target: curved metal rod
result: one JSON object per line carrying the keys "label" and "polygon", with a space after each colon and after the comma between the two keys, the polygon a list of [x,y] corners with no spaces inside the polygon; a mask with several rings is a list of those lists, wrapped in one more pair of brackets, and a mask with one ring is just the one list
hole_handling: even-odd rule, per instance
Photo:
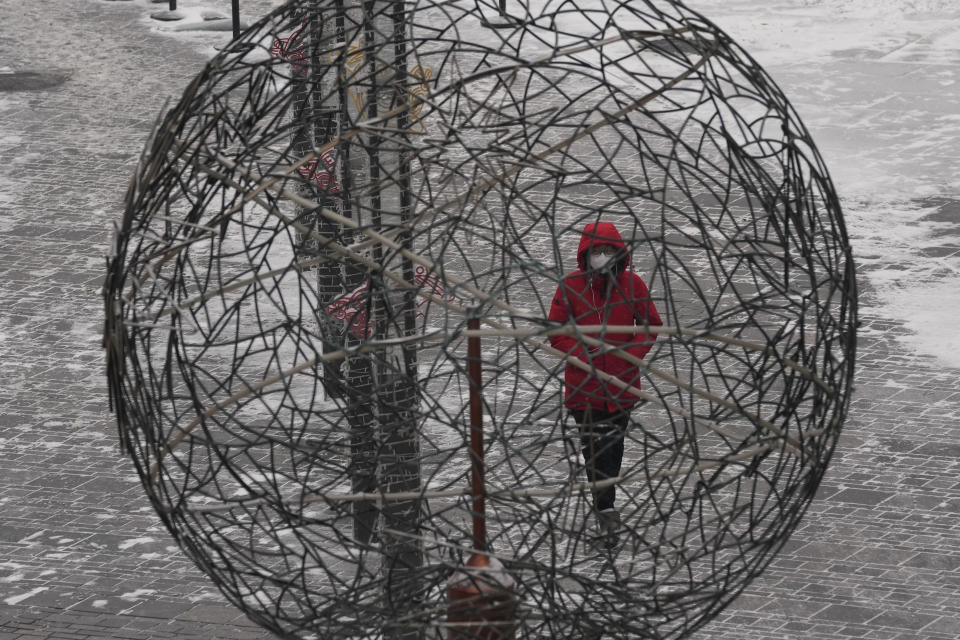
{"label": "curved metal rod", "polygon": [[[472,494],[468,486],[455,489],[414,491],[383,493],[369,492],[347,493],[326,493],[308,492],[291,495],[290,499],[302,504],[325,502],[379,501],[386,502],[425,499],[455,498]],[[514,500],[530,498],[551,498],[618,485],[632,478],[636,474],[627,474],[591,482],[587,481],[570,483],[556,487],[488,488],[484,495],[489,498],[496,499],[508,498]],[[647,477],[652,480],[687,476],[691,473],[719,468],[735,462],[742,462],[762,455],[774,449],[773,443],[765,443],[732,455],[699,464],[691,464],[683,468],[658,471]],[[261,497],[241,499],[229,504],[188,506],[182,504],[169,510],[184,510],[194,513],[220,512],[236,508],[262,505],[275,500]]]}

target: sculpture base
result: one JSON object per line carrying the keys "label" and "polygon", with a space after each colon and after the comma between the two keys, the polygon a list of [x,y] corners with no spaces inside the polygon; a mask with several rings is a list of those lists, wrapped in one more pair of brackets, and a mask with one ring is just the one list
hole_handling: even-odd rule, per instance
{"label": "sculpture base", "polygon": [[520,25],[519,21],[509,16],[503,15],[492,18],[485,18],[481,20],[481,26],[488,28],[495,29],[514,28]]}
{"label": "sculpture base", "polygon": [[516,604],[515,583],[498,560],[481,554],[473,554],[467,562],[467,566],[453,574],[448,582],[448,595],[447,640],[513,640],[516,636]]}

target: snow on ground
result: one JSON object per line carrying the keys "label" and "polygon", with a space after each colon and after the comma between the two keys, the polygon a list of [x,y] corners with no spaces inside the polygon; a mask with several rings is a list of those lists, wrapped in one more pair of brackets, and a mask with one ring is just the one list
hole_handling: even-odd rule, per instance
{"label": "snow on ground", "polygon": [[[904,322],[912,334],[902,338],[907,349],[936,358],[940,365],[960,367],[960,338],[953,337],[960,308],[960,231],[955,221],[946,223],[928,220],[940,205],[931,204],[930,197],[960,198],[960,177],[954,172],[960,147],[960,111],[955,106],[960,98],[960,3],[951,0],[776,0],[759,4],[752,0],[687,0],[687,4],[722,27],[769,71],[794,103],[818,144],[841,196],[861,278],[866,278],[876,291],[876,297],[863,297],[862,304],[877,315]],[[229,35],[178,31],[145,18],[157,30],[206,45],[205,53],[215,54],[211,43],[223,44]],[[937,104],[911,104],[910,86],[931,82],[943,88],[944,98]],[[180,3],[190,22],[201,22],[201,9],[230,13],[224,0]],[[260,0],[244,4],[244,18],[252,22],[280,2]],[[898,62],[922,63],[926,72],[921,76]]]}
{"label": "snow on ground", "polygon": [[120,544],[118,548],[121,550],[125,550],[137,545],[142,544],[156,542],[155,538],[151,537],[142,537],[128,540]]}
{"label": "snow on ground", "polygon": [[[960,17],[960,5],[953,0],[776,0],[761,4],[744,0],[687,0],[686,4],[719,25],[765,66],[820,63],[834,59],[838,52],[867,51],[894,51],[943,28],[950,30],[960,27],[956,22],[944,22],[944,16]],[[824,14],[832,17],[832,21],[823,21]]]}
{"label": "snow on ground", "polygon": [[[960,158],[960,110],[956,106],[960,97],[960,2],[948,0],[781,0],[760,4],[747,0],[688,0],[687,4],[722,27],[769,71],[797,108],[823,154],[842,200],[861,279],[866,278],[876,291],[876,302],[870,296],[860,299],[866,311],[905,323],[911,334],[902,338],[905,347],[919,354],[934,357],[940,365],[960,368],[960,340],[956,332],[960,308],[960,228],[956,215],[945,221],[931,219],[946,202],[960,198],[960,178],[955,170]],[[944,95],[936,105],[915,101],[911,88],[932,82]],[[923,74],[903,66],[900,62],[922,63]]]}
{"label": "snow on ground", "polygon": [[[179,0],[176,12],[182,17],[177,20],[167,20],[153,19],[151,15],[168,12],[168,6],[165,2],[157,4],[155,0],[137,0],[142,10],[140,22],[146,29],[189,43],[198,53],[211,58],[217,54],[219,49],[226,45],[232,37],[232,6],[230,0]],[[241,29],[246,28],[274,8],[282,4],[281,0],[243,0],[240,4],[240,19]]]}
{"label": "snow on ground", "polygon": [[3,601],[6,605],[12,606],[16,605],[40,593],[49,589],[49,587],[41,586],[42,587],[37,587],[30,591],[5,598]]}
{"label": "snow on ground", "polygon": [[[15,219],[10,208],[18,199],[21,195],[22,189],[22,184],[3,175],[0,175],[0,212],[0,233],[7,231],[15,225]],[[16,148],[22,148],[23,144],[22,136],[0,131],[0,153],[6,155],[7,151]],[[12,108],[10,99],[0,96],[0,112]],[[12,73],[12,69],[8,67],[0,67],[0,74]],[[6,339],[8,337],[0,333],[0,338]],[[17,161],[26,161],[18,157]],[[33,157],[37,154],[29,154]]]}

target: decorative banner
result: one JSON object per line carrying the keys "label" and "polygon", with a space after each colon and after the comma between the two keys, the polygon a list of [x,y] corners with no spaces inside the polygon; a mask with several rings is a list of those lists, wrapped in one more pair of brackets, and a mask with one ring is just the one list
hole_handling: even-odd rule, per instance
{"label": "decorative banner", "polygon": [[[428,272],[426,268],[422,266],[416,266],[414,277],[419,289],[440,298],[446,298],[446,302],[453,302],[459,299],[454,295],[445,296],[445,288],[443,283],[440,279],[437,274]],[[418,298],[417,307],[418,331],[423,331],[426,325],[426,317],[425,313],[421,308],[433,301],[422,295]]]}
{"label": "decorative banner", "polygon": [[[369,281],[338,298],[325,308],[334,320],[344,323],[345,328],[356,336],[363,339],[369,338],[375,330],[375,322],[369,318]],[[414,278],[419,290],[440,298],[446,298],[447,303],[458,300],[457,295],[445,295],[445,289],[443,283],[436,274],[428,272],[424,266],[417,266]],[[422,332],[426,326],[426,313],[420,309],[433,300],[421,294],[417,303],[417,316],[418,323],[417,330]]]}
{"label": "decorative banner", "polygon": [[410,122],[411,130],[422,133],[426,130],[421,120],[421,115],[424,105],[419,99],[426,95],[429,90],[428,85],[434,73],[430,67],[422,67],[418,64],[410,70],[410,74],[414,77],[421,79],[420,83],[410,88],[410,92],[419,100],[410,109]]}
{"label": "decorative banner", "polygon": [[[304,20],[299,28],[290,33],[287,37],[274,40],[270,53],[290,63],[296,73],[305,74],[309,71],[308,48],[304,40],[303,33],[307,26]],[[366,102],[365,90],[356,87],[347,81],[356,75],[364,60],[362,45],[352,44],[347,49],[347,55],[344,65],[345,73],[341,77],[347,87],[347,91],[359,114],[363,113]],[[433,70],[429,67],[423,67],[417,63],[409,71],[409,75],[421,81],[408,89],[417,99],[425,96],[429,89],[428,85],[433,77]],[[418,100],[410,109],[410,126],[419,125],[419,129],[411,129],[421,133],[425,130],[420,120],[424,104]],[[332,63],[339,54],[331,51],[329,57]]]}
{"label": "decorative banner", "polygon": [[369,281],[359,287],[337,299],[325,308],[333,319],[344,323],[346,329],[358,337],[365,339],[372,335],[375,327],[373,322],[368,320],[369,294]]}
{"label": "decorative banner", "polygon": [[284,60],[290,62],[294,71],[301,74],[306,74],[309,69],[309,63],[307,59],[308,50],[303,40],[303,32],[306,27],[305,21],[294,31],[287,38],[280,38],[274,41],[271,48],[271,54],[280,57]]}
{"label": "decorative banner", "polygon": [[[344,65],[345,73],[340,77],[344,84],[358,114],[363,114],[366,104],[367,94],[366,89],[351,82],[355,77],[364,60],[364,54],[361,45],[353,44],[348,47],[346,59]],[[420,120],[424,104],[419,99],[427,94],[429,90],[429,83],[433,76],[432,68],[416,64],[408,72],[411,77],[420,81],[407,89],[413,97],[418,98],[410,109],[409,120],[411,131],[422,133],[426,130]],[[330,53],[330,61],[334,62],[338,54]]]}
{"label": "decorative banner", "polygon": [[[336,158],[336,148],[332,148],[323,153],[320,157],[312,160],[297,169],[298,173],[304,177],[307,181],[315,184],[320,188],[335,195],[341,191],[335,174]],[[318,165],[325,168],[318,169]]]}

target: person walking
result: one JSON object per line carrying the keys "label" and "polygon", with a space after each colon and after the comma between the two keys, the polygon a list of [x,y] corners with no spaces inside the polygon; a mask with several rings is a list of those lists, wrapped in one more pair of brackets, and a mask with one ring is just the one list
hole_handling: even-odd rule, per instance
{"label": "person walking", "polygon": [[[553,298],[548,319],[559,324],[598,325],[605,327],[598,333],[582,334],[603,342],[604,346],[593,346],[573,335],[555,335],[550,337],[551,346],[590,365],[588,372],[568,361],[565,370],[564,405],[578,426],[581,448],[589,481],[593,483],[619,476],[624,452],[624,441],[632,409],[640,398],[602,377],[600,372],[616,378],[630,386],[640,388],[640,367],[615,354],[617,349],[641,359],[649,352],[657,336],[650,328],[663,325],[643,279],[631,271],[631,256],[616,226],[608,221],[586,224],[581,236],[576,256],[578,269],[564,276]],[[609,546],[617,545],[620,516],[615,506],[616,488],[613,484],[593,489],[593,505],[603,541]],[[616,326],[645,327],[643,331],[615,332]]]}

